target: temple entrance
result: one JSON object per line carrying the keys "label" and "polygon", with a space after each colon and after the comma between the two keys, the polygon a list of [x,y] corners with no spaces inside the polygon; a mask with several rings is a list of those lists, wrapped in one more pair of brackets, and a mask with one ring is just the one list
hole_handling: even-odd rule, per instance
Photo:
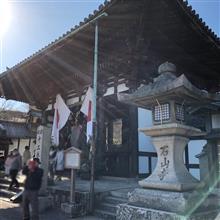
{"label": "temple entrance", "polygon": [[103,138],[105,141],[103,151],[103,156],[104,166],[103,175],[121,177],[135,177],[137,174],[137,131],[137,119],[137,109],[135,108],[118,102],[116,96],[103,97],[103,112],[104,120],[100,121],[103,126],[103,131],[99,131],[103,133]]}

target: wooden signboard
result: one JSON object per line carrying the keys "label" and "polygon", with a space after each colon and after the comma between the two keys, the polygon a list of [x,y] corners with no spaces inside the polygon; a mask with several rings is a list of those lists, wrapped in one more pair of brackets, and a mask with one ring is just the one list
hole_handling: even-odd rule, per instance
{"label": "wooden signboard", "polygon": [[39,126],[37,129],[36,144],[34,148],[34,155],[35,157],[40,159],[41,162],[42,160],[42,153],[43,137],[43,131],[44,127],[43,126]]}
{"label": "wooden signboard", "polygon": [[81,155],[82,152],[78,149],[74,147],[72,147],[68,149],[64,152],[65,164],[65,168],[68,169],[80,169]]}

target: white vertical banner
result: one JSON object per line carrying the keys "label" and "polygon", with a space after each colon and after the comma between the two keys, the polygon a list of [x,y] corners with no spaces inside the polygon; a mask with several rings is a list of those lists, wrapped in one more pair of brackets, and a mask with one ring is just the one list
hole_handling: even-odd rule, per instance
{"label": "white vertical banner", "polygon": [[86,94],[85,98],[81,107],[80,111],[87,116],[87,143],[92,137],[92,110],[93,104],[92,106],[93,94],[93,89],[90,87],[89,87]]}
{"label": "white vertical banner", "polygon": [[51,139],[53,144],[57,146],[59,145],[59,132],[65,125],[69,117],[71,112],[68,107],[63,100],[60,94],[59,93],[56,97],[56,102],[54,106],[54,117],[52,130]]}

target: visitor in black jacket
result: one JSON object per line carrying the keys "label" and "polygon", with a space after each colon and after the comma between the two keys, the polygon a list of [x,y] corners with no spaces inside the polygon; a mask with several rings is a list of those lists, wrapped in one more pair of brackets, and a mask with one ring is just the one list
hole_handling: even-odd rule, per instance
{"label": "visitor in black jacket", "polygon": [[[33,160],[29,161],[28,166],[23,167],[23,174],[26,175],[26,179],[24,188],[23,199],[23,219],[26,220],[39,220],[39,210],[38,197],[38,193],[41,187],[42,179],[43,175],[43,171],[39,166],[40,162],[38,158],[34,158]],[[30,216],[29,203],[31,206],[32,210],[31,219]]]}

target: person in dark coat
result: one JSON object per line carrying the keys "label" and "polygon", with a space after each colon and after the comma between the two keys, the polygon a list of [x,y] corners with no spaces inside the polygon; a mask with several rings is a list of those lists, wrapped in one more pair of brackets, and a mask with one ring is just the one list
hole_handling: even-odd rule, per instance
{"label": "person in dark coat", "polygon": [[[26,179],[24,187],[23,198],[23,220],[39,220],[39,211],[38,194],[41,187],[43,174],[43,169],[39,168],[39,166],[40,162],[38,158],[34,158],[34,159],[29,161],[27,166],[24,167],[22,172],[25,176],[26,174]],[[29,204],[30,205],[31,205],[32,212],[30,216]]]}

